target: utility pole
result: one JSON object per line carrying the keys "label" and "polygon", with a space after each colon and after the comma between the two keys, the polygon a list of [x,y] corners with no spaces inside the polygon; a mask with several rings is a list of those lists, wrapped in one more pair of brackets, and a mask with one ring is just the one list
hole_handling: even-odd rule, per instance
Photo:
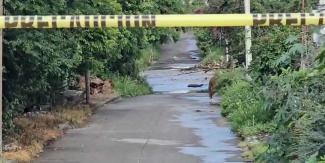
{"label": "utility pole", "polygon": [[[3,154],[2,148],[3,144],[2,133],[3,126],[2,117],[2,108],[3,108],[2,104],[3,100],[2,102],[2,95],[3,97],[2,91],[3,71],[2,61],[3,55],[3,33],[1,29],[0,31],[0,110],[1,108],[0,113],[0,158],[2,159],[2,152]],[[3,15],[3,0],[0,0],[0,15]],[[2,162],[2,160],[0,161]]]}
{"label": "utility pole", "polygon": [[[246,58],[245,56],[246,60],[246,68],[247,70],[250,65],[252,60],[251,46],[252,46],[251,36],[252,37],[251,31],[251,27],[249,26],[245,26],[245,50]],[[244,0],[245,6],[245,14],[250,14],[250,0]]]}
{"label": "utility pole", "polygon": [[[305,69],[306,67],[306,62],[305,60],[308,54],[307,41],[307,26],[302,26],[302,35],[301,40],[302,38],[302,44],[304,45],[305,49],[303,53],[301,55],[301,60],[300,67],[301,69]],[[302,13],[305,13],[305,0],[301,0],[301,7]]]}

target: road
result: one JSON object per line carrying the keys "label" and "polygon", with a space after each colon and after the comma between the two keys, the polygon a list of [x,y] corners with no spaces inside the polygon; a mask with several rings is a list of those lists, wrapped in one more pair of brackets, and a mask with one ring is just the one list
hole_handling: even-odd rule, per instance
{"label": "road", "polygon": [[[195,93],[207,88],[208,79],[212,75],[201,72],[180,71],[180,68],[192,66],[199,62],[198,54],[198,50],[195,39],[191,33],[183,34],[179,42],[166,44],[162,48],[162,58],[143,74],[156,93],[153,95],[122,99],[106,105],[98,110],[86,127],[67,131],[66,135],[60,140],[49,146],[46,152],[38,159],[34,162],[41,163],[202,163],[242,162],[240,156],[240,150],[237,146],[238,140],[236,136],[232,133],[226,121],[221,116],[219,107],[209,105],[209,100],[206,93]],[[187,88],[187,84],[205,84],[202,88],[191,89]]]}

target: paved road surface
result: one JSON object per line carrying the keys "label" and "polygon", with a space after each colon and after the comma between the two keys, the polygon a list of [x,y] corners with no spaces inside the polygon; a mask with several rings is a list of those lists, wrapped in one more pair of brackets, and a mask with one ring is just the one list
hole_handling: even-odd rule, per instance
{"label": "paved road surface", "polygon": [[[182,36],[180,41],[175,44],[171,43],[163,46],[163,55],[159,61],[149,70],[143,74],[152,86],[156,94],[120,100],[100,108],[92,118],[88,126],[78,129],[69,130],[63,138],[51,145],[43,155],[34,162],[41,163],[202,163],[241,162],[240,151],[237,145],[237,138],[230,130],[225,120],[221,117],[219,108],[208,104],[209,100],[206,93],[195,93],[196,90],[206,89],[209,78],[212,74],[205,74],[201,72],[183,72],[178,69],[190,66],[198,63],[198,52],[195,39],[192,34],[187,33]],[[202,88],[192,89],[187,89],[187,84],[201,84],[205,84]]]}

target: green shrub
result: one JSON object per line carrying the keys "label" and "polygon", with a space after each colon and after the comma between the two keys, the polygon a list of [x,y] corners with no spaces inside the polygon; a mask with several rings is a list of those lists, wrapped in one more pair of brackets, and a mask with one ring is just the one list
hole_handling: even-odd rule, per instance
{"label": "green shrub", "polygon": [[273,133],[276,128],[276,125],[274,121],[270,121],[272,122],[264,123],[258,123],[253,125],[249,124],[242,126],[238,129],[238,133],[240,133],[240,135],[247,136],[253,136],[257,134],[258,133]]}
{"label": "green shrub", "polygon": [[202,61],[201,64],[206,65],[210,65],[216,63],[218,63],[222,61],[222,56],[224,56],[224,52],[223,48],[217,47],[213,48],[212,48],[208,50],[207,54]]}
{"label": "green shrub", "polygon": [[277,125],[276,129],[271,141],[269,142],[270,148],[267,153],[266,153],[261,156],[263,159],[268,161],[281,160],[285,162],[293,161],[298,162],[304,162],[315,153],[317,153],[320,148],[325,145],[325,108],[324,104],[325,100],[325,92],[324,94],[325,86],[325,75],[321,73],[317,73],[305,71],[299,71],[295,72],[289,71],[285,71],[282,75],[273,77],[271,81],[269,81],[267,90],[264,96],[266,97],[269,108],[275,110],[276,114],[274,119]]}
{"label": "green shrub", "polygon": [[159,58],[160,53],[158,47],[154,46],[151,46],[145,49],[140,51],[140,55],[136,60],[136,66],[139,71],[144,71],[151,63]]}
{"label": "green shrub", "polygon": [[203,57],[205,57],[214,45],[214,40],[212,36],[211,29],[209,28],[196,28],[195,30],[194,28],[194,33],[198,40],[198,46],[201,50],[203,55]]}
{"label": "green shrub", "polygon": [[217,71],[215,77],[216,75],[217,85],[217,89],[222,91],[224,89],[236,82],[239,81],[244,81],[246,80],[245,76],[244,69],[238,68],[238,69],[220,70]]}
{"label": "green shrub", "polygon": [[144,79],[140,79],[132,78],[128,76],[116,76],[114,77],[113,78],[115,91],[116,90],[121,96],[126,97],[131,97],[149,94],[152,92],[150,86],[146,83]]}
{"label": "green shrub", "polygon": [[268,132],[272,131],[272,126],[266,125],[270,122],[272,118],[272,114],[266,109],[265,105],[264,100],[260,98],[260,95],[258,87],[256,88],[250,83],[246,81],[243,80],[233,81],[232,84],[225,88],[221,104],[223,108],[222,113],[225,117],[229,118],[233,128],[243,135],[251,135]]}

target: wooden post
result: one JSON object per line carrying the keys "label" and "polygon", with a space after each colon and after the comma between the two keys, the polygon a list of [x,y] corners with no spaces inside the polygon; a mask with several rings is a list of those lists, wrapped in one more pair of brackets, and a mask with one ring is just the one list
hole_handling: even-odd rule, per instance
{"label": "wooden post", "polygon": [[85,73],[85,81],[86,95],[86,103],[89,104],[90,102],[90,71],[88,67],[87,68],[87,69]]}

